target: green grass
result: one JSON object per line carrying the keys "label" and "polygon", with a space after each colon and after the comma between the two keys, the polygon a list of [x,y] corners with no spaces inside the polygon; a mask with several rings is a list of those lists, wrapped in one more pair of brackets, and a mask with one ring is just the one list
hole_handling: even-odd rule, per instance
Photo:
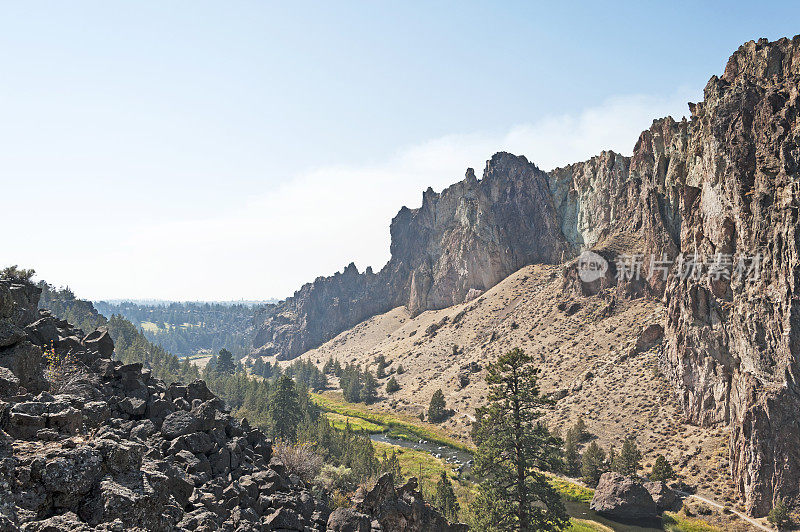
{"label": "green grass", "polygon": [[383,425],[376,424],[360,418],[345,416],[337,413],[327,412],[325,414],[326,419],[336,428],[343,431],[348,423],[353,431],[357,431],[366,432],[371,434],[384,432],[388,429]]}
{"label": "green grass", "polygon": [[474,448],[447,435],[442,428],[435,425],[416,420],[411,416],[405,416],[383,412],[371,408],[363,403],[346,403],[339,393],[329,393],[323,394],[311,393],[312,400],[324,411],[337,413],[344,416],[361,419],[390,428],[393,436],[411,441],[421,439],[466,451],[473,452]]}
{"label": "green grass", "polygon": [[373,442],[378,456],[382,457],[384,450],[389,454],[395,450],[402,472],[406,478],[416,477],[420,483],[420,489],[428,501],[443,471],[450,477],[453,482],[454,491],[462,510],[462,519],[466,519],[466,511],[477,492],[477,484],[460,477],[455,470],[455,466],[435,457],[426,451],[416,450],[379,442]]}
{"label": "green grass", "polygon": [[588,520],[571,518],[569,527],[565,529],[568,532],[605,532],[612,531],[612,529],[600,523]]}
{"label": "green grass", "polygon": [[701,519],[685,517],[673,512],[665,512],[663,517],[664,529],[671,532],[722,532],[722,529],[709,524]]}
{"label": "green grass", "polygon": [[550,477],[549,481],[551,485],[565,500],[584,502],[591,502],[594,494],[594,490],[560,478],[554,477]]}

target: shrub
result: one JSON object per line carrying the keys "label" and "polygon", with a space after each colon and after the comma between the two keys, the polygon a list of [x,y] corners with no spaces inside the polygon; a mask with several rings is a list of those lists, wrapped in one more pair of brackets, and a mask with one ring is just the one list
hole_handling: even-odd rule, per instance
{"label": "shrub", "polygon": [[314,452],[311,443],[306,442],[296,445],[292,445],[282,440],[278,440],[274,448],[274,455],[281,460],[290,473],[294,473],[304,481],[309,482],[318,477],[321,471],[323,461],[321,456]]}
{"label": "shrub", "polygon": [[672,467],[663,455],[659,454],[656,459],[651,471],[650,480],[657,481],[666,481],[672,479],[676,476]]}
{"label": "shrub", "polygon": [[56,394],[66,394],[81,395],[89,390],[98,382],[96,376],[91,373],[70,353],[57,353],[51,345],[44,350],[43,356],[45,364],[44,377],[50,384],[50,392]]}
{"label": "shrub", "polygon": [[402,364],[399,364],[396,369],[396,373],[399,375],[403,374],[405,371],[404,366],[403,368]]}
{"label": "shrub", "polygon": [[355,490],[357,486],[357,478],[352,469],[345,466],[334,466],[330,464],[324,464],[321,469],[319,475],[314,479],[314,484],[319,486],[326,492],[342,492],[346,493]]}
{"label": "shrub", "polygon": [[389,381],[387,382],[386,387],[386,391],[389,395],[390,394],[394,393],[400,390],[400,386],[395,377],[391,377]]}
{"label": "shrub", "polygon": [[788,505],[783,500],[779,500],[768,514],[767,520],[779,530],[788,529],[791,525],[791,520]]}

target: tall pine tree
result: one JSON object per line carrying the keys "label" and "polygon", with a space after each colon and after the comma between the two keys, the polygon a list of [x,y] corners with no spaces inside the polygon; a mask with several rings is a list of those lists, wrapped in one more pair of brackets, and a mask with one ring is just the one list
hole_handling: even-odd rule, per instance
{"label": "tall pine tree", "polygon": [[478,448],[475,457],[475,474],[485,479],[479,484],[479,494],[473,504],[473,511],[487,529],[509,531],[554,531],[564,529],[570,521],[559,495],[539,470],[552,468],[560,457],[559,439],[553,436],[540,421],[543,406],[550,404],[549,400],[540,395],[537,383],[538,371],[532,364],[533,359],[516,347],[488,366],[487,382],[490,386],[486,406],[479,409],[472,437]]}
{"label": "tall pine tree", "polygon": [[274,388],[270,397],[270,419],[274,437],[294,442],[296,438],[298,426],[301,420],[301,411],[297,392],[294,381],[289,376],[282,376],[277,379]]}

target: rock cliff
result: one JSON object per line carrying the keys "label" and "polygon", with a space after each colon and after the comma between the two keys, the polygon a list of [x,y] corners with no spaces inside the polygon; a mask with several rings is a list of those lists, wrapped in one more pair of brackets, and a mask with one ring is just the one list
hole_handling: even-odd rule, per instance
{"label": "rock cliff", "polygon": [[[59,530],[238,530],[322,531],[328,528],[330,508],[312,496],[310,488],[273,456],[271,442],[244,420],[233,420],[222,402],[199,380],[188,384],[160,382],[138,363],[125,365],[112,359],[114,343],[103,328],[87,334],[37,308],[40,289],[28,283],[0,279],[0,530],[48,531]],[[391,518],[403,518],[401,531],[455,530],[412,489],[398,494],[386,490],[370,494],[372,505],[358,508],[373,530],[388,530],[380,524]],[[413,512],[390,514],[386,508],[413,508]],[[61,371],[68,359],[70,372]]]}
{"label": "rock cliff", "polygon": [[[641,135],[630,160],[608,154],[550,173],[564,236],[577,245],[611,251],[602,256],[614,260],[619,250],[643,254],[642,270],[645,283],[629,293],[662,296],[668,308],[663,364],[682,399],[687,420],[702,425],[730,424],[732,473],[749,513],[764,516],[778,498],[797,499],[800,491],[800,329],[798,233],[798,132],[798,83],[800,79],[800,38],[745,43],[730,59],[721,78],[713,76],[705,88],[703,103],[690,104],[691,120],[678,123],[669,118],[657,121]],[[653,265],[651,253],[657,258],[698,257],[705,265],[693,275],[679,275],[675,264],[666,277]],[[621,290],[631,283],[608,282]],[[722,266],[716,275],[711,273],[710,264]],[[579,281],[577,287],[585,293],[589,290]]]}
{"label": "rock cliff", "polygon": [[331,277],[321,277],[306,285],[275,308],[274,313],[265,317],[255,337],[254,346],[258,354],[275,355],[280,359],[290,359],[320,344],[369,317],[404,304],[415,314],[430,309],[438,309],[462,302],[468,293],[483,292],[526,264],[559,262],[570,253],[570,247],[561,233],[546,174],[524,158],[499,152],[488,162],[481,181],[470,168],[464,179],[439,193],[429,189],[424,192],[422,206],[417,209],[402,208],[391,223],[391,259],[381,271],[359,273],[353,264]]}

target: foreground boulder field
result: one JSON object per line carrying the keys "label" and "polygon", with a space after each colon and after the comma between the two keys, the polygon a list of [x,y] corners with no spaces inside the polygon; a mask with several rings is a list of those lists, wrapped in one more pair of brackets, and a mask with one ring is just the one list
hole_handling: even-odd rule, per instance
{"label": "foreground boulder field", "polygon": [[[564,263],[564,289],[579,298],[612,291],[617,298],[650,298],[664,305],[662,371],[669,378],[688,422],[706,427],[728,427],[730,473],[747,513],[764,517],[778,500],[800,501],[800,240],[797,230],[800,206],[800,36],[771,42],[764,39],[745,43],[731,56],[722,75],[710,78],[702,102],[689,104],[690,117],[677,121],[670,117],[658,119],[641,134],[630,158],[610,152],[545,173],[524,158],[501,152],[491,157],[480,181],[470,169],[464,179],[439,193],[425,191],[420,209],[402,208],[391,224],[391,261],[379,272],[358,272],[353,264],[332,277],[318,278],[263,315],[253,351],[283,359],[296,357],[372,316],[404,304],[412,314],[460,303],[485,291],[521,267],[535,263]],[[588,281],[579,277],[577,254],[590,249],[609,263],[605,277]],[[637,255],[640,277],[618,280],[618,260]],[[700,259],[698,274],[680,276],[680,257]],[[748,275],[732,275],[743,264]]]}
{"label": "foreground boulder field", "polygon": [[[222,402],[201,381],[168,384],[153,378],[141,364],[123,364],[112,359],[114,345],[106,331],[83,332],[37,308],[39,289],[26,282],[0,281],[0,530],[52,531],[57,530],[277,530],[296,531],[327,530],[331,510],[312,496],[310,488],[272,455],[272,444],[259,430],[231,417]],[[395,493],[391,477],[383,477],[358,508],[359,519],[367,519],[368,530],[441,531],[456,530],[422,500],[412,481]],[[61,375],[53,361],[67,357],[80,370]]]}

